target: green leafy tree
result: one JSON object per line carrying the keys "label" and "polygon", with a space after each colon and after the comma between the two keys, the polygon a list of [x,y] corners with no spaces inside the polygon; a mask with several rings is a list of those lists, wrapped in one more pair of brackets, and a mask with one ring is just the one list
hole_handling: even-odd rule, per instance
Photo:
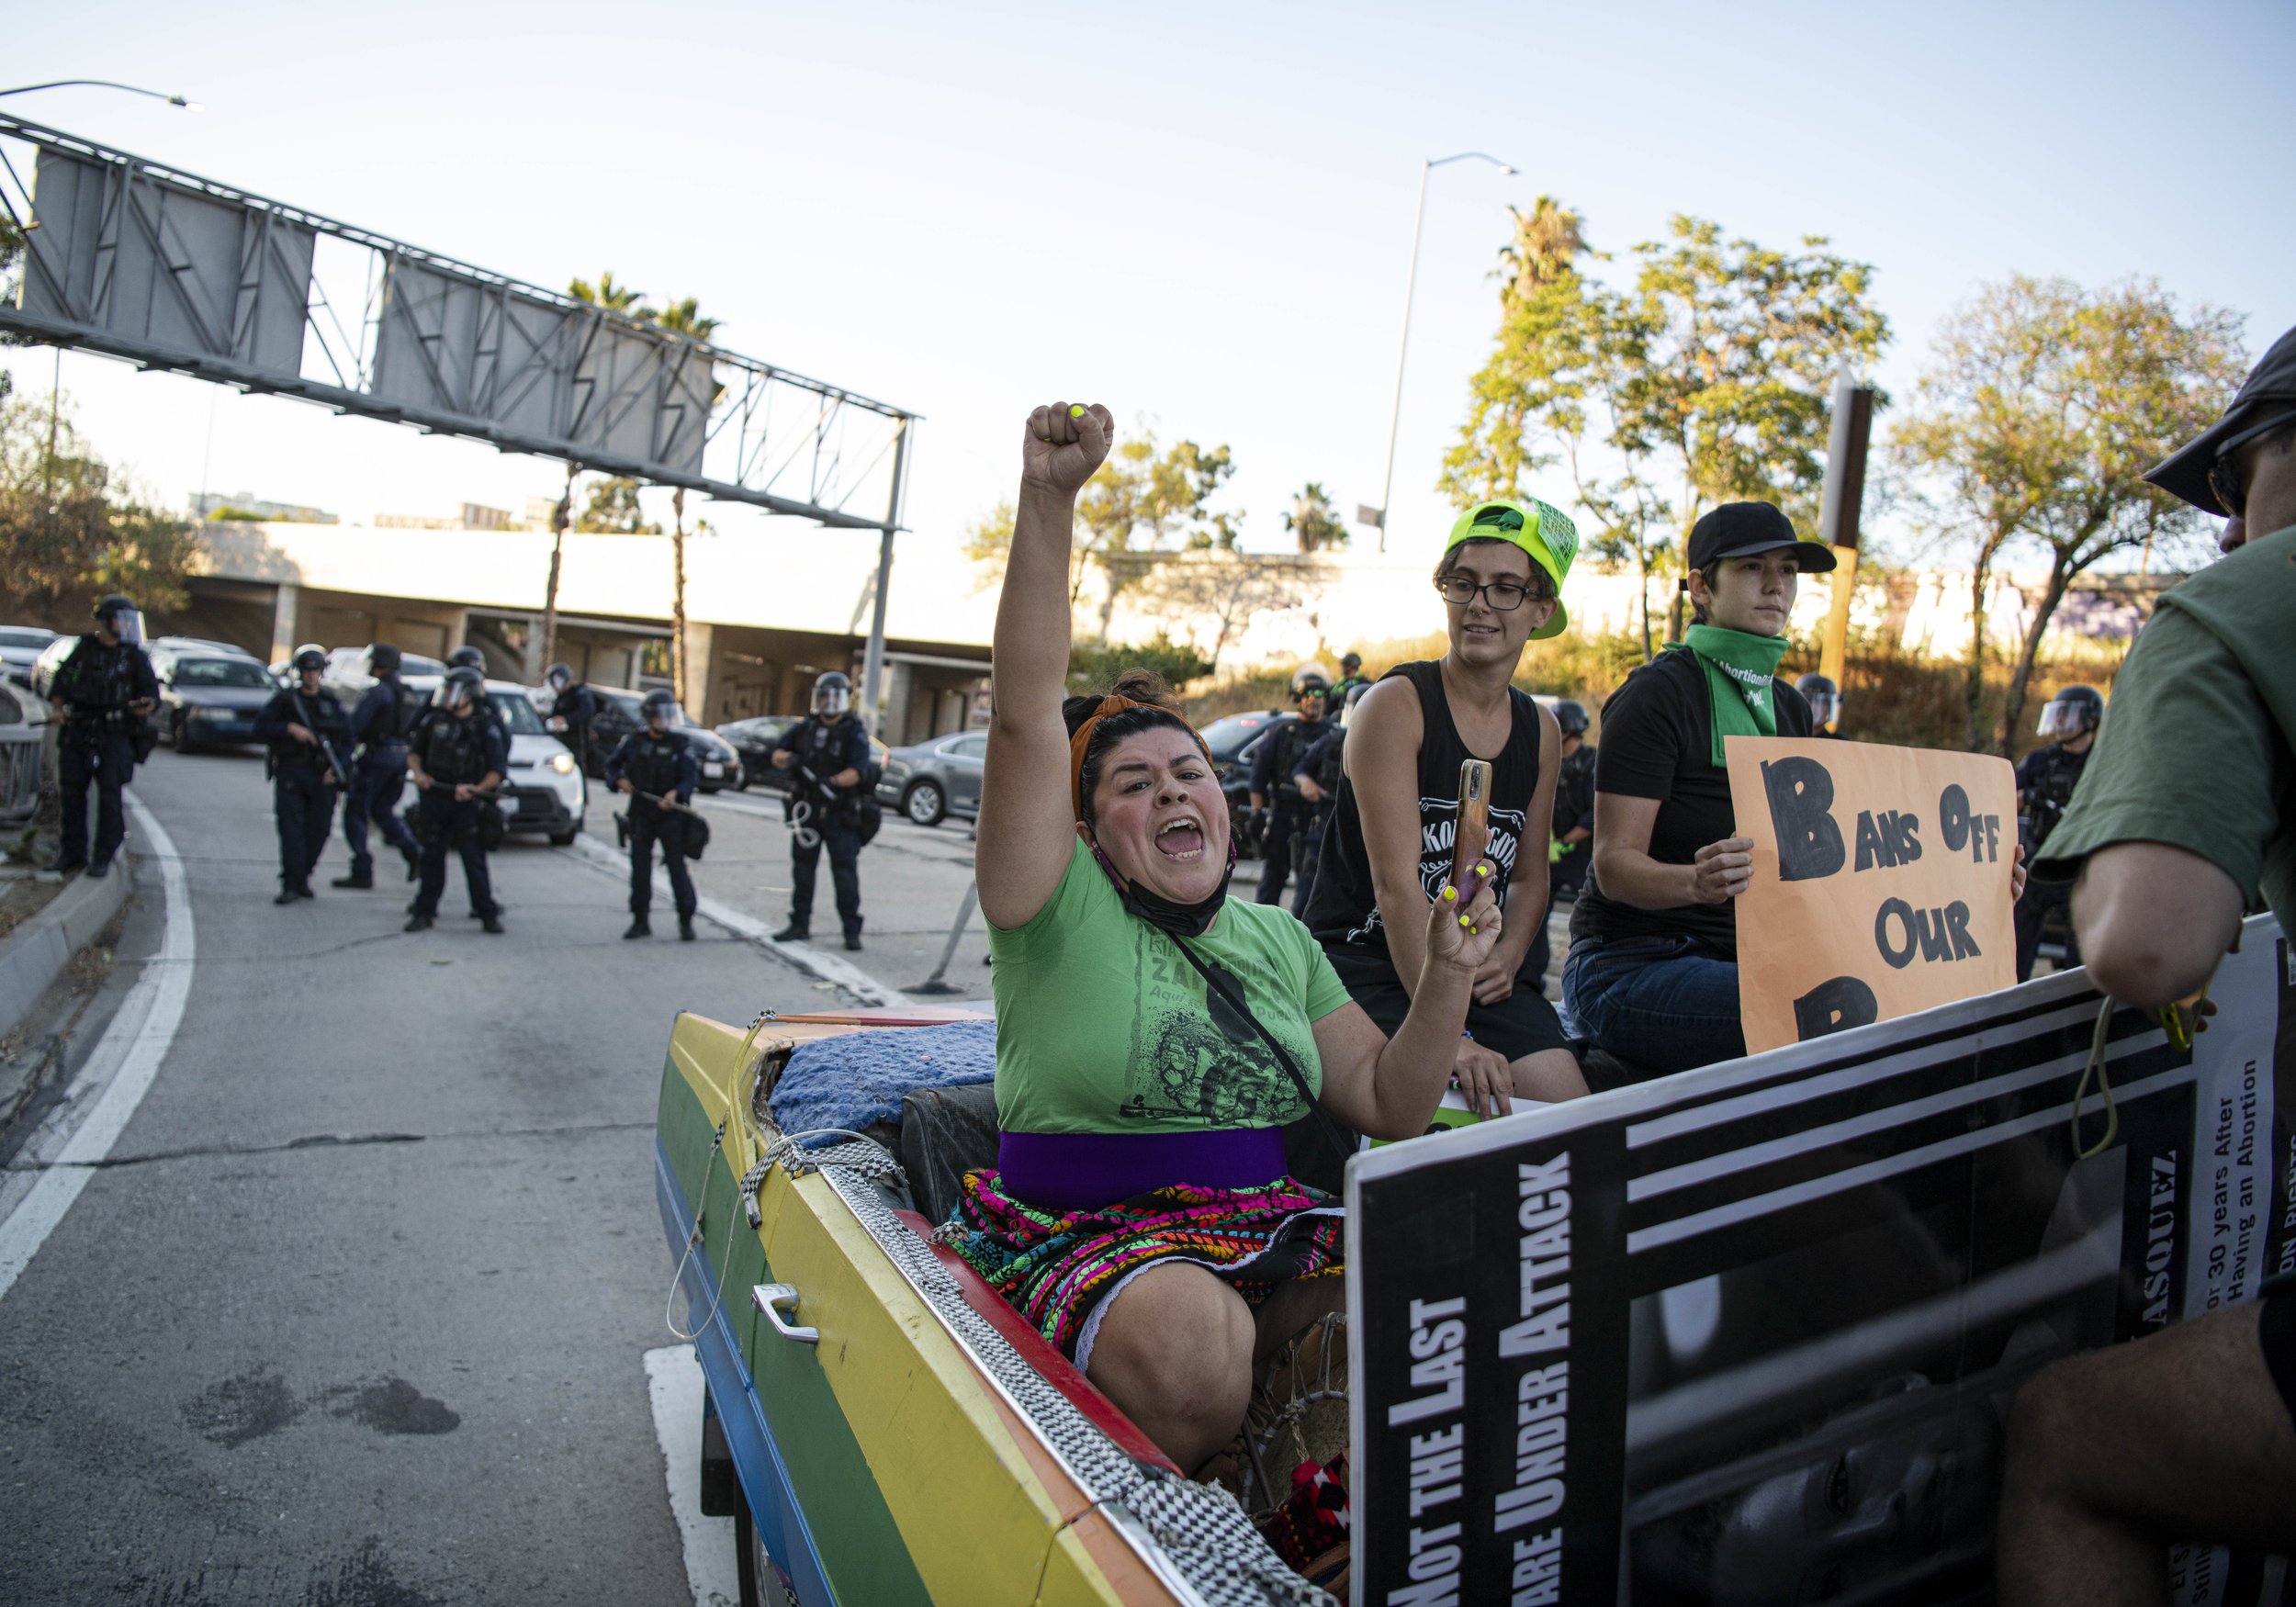
{"label": "green leafy tree", "polygon": [[[2197,552],[2206,523],[2193,509],[2142,482],[2143,472],[2217,416],[2245,369],[2239,316],[2202,305],[2187,315],[2155,282],[2133,280],[2091,290],[2066,280],[2016,277],[1984,288],[1941,329],[1909,415],[1892,433],[1892,450],[1920,526],[1932,541],[1968,561],[1971,635],[1962,686],[1970,747],[2007,754],[2021,725],[2033,666],[2049,624],[2074,578],[2114,554],[2140,547]],[[1983,709],[1987,602],[1998,565],[2022,551],[2047,562],[2048,571],[2019,647],[1998,724]]]}
{"label": "green leafy tree", "polygon": [[1234,550],[1240,538],[1240,515],[1212,512],[1208,505],[1234,469],[1230,449],[1224,444],[1208,450],[1187,439],[1160,453],[1153,433],[1144,429],[1118,444],[1078,498],[1075,560],[1072,568],[1072,601],[1080,594],[1086,565],[1099,568],[1104,584],[1098,638],[1105,645],[1115,603],[1122,591],[1139,583],[1175,544],[1195,550]]}
{"label": "green leafy tree", "polygon": [[[681,707],[693,707],[688,701],[689,677],[686,643],[684,487],[677,487],[672,491],[673,541],[672,679],[675,694]],[[658,327],[707,343],[722,321],[701,314],[697,298],[690,297],[668,304],[660,311],[645,315]],[[712,406],[723,394],[725,387],[713,381]]]}
{"label": "green leafy tree", "polygon": [[1167,635],[1161,633],[1148,641],[1135,646],[1077,645],[1072,648],[1067,685],[1072,692],[1082,693],[1105,690],[1125,670],[1136,668],[1152,669],[1175,688],[1211,671],[1214,666],[1187,644],[1174,642]]}
{"label": "green leafy tree", "polygon": [[1581,259],[1605,260],[1586,246],[1581,217],[1542,197],[1501,254],[1501,323],[1491,357],[1471,382],[1469,415],[1440,485],[1460,506],[1485,496],[1524,494],[1527,478],[1559,465],[1567,470],[1579,503],[1599,526],[1589,545],[1602,557],[1635,562],[1645,581],[1644,650],[1651,650],[1648,585],[1659,565],[1680,551],[1697,518],[1718,502],[1741,499],[1772,500],[1809,526],[1822,481],[1831,382],[1843,365],[1869,365],[1889,337],[1886,319],[1870,303],[1871,268],[1828,252],[1823,237],[1806,236],[1797,253],[1725,238],[1717,224],[1679,215],[1666,240],[1636,244],[1632,287],[1616,290],[1582,272]]}
{"label": "green leafy tree", "polygon": [[569,283],[568,294],[574,299],[639,318],[647,316],[644,293],[617,281],[611,269],[601,273],[596,282],[577,278]]}
{"label": "green leafy tree", "polygon": [[573,524],[578,533],[642,535],[661,534],[659,524],[646,521],[639,498],[640,487],[636,479],[624,477],[611,477],[598,480],[588,489],[588,501]]}
{"label": "green leafy tree", "polygon": [[1295,498],[1292,509],[1284,515],[1284,527],[1294,535],[1300,554],[1312,554],[1346,545],[1349,540],[1348,529],[1338,510],[1319,482],[1308,482]]}
{"label": "green leafy tree", "polygon": [[184,579],[198,547],[191,522],[162,512],[101,459],[65,416],[51,413],[51,404],[10,398],[0,401],[0,609],[14,618],[76,623],[97,596],[115,590],[134,597],[146,611],[161,614],[182,608],[187,600]]}

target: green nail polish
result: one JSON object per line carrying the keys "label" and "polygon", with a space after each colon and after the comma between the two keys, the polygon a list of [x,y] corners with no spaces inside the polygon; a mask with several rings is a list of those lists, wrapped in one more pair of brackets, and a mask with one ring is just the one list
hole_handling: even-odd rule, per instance
{"label": "green nail polish", "polygon": [[1457,891],[1455,887],[1447,884],[1443,888],[1441,896],[1447,901],[1457,899]]}
{"label": "green nail polish", "polygon": [[1463,915],[1459,918],[1459,923],[1463,927],[1468,928],[1471,933],[1472,928],[1469,917]]}
{"label": "green nail polish", "polygon": [[1072,404],[1070,410],[1071,417],[1081,417],[1086,410],[1081,405]]}

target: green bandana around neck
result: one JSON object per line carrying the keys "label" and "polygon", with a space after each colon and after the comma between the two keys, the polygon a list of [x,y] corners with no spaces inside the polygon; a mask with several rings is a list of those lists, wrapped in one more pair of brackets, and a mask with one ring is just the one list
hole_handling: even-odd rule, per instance
{"label": "green bandana around neck", "polygon": [[1688,627],[1682,642],[1669,646],[1690,650],[1705,674],[1710,696],[1712,735],[1711,761],[1717,769],[1725,766],[1725,737],[1731,736],[1776,736],[1777,725],[1773,695],[1773,677],[1789,645],[1785,637],[1751,635],[1702,623]]}

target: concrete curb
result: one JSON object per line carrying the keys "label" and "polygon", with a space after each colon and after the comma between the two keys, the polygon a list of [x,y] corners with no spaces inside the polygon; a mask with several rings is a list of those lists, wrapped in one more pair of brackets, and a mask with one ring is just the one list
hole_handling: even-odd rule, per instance
{"label": "concrete curb", "polygon": [[93,940],[120,909],[133,886],[129,857],[124,851],[114,860],[112,873],[100,880],[90,880],[84,872],[76,876],[41,910],[0,940],[0,1033],[11,1032],[80,950]]}

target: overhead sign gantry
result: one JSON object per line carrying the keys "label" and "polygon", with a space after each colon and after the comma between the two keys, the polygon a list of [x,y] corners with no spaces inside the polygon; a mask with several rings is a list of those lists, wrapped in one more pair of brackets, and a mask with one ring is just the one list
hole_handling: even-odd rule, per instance
{"label": "overhead sign gantry", "polygon": [[915,413],[616,311],[53,129],[0,114],[0,136],[31,147],[31,174],[0,144],[0,202],[25,239],[20,282],[0,305],[0,328],[41,343],[84,347],[140,364],[541,456],[882,536],[862,707],[873,715],[882,665],[892,539],[900,526]]}

